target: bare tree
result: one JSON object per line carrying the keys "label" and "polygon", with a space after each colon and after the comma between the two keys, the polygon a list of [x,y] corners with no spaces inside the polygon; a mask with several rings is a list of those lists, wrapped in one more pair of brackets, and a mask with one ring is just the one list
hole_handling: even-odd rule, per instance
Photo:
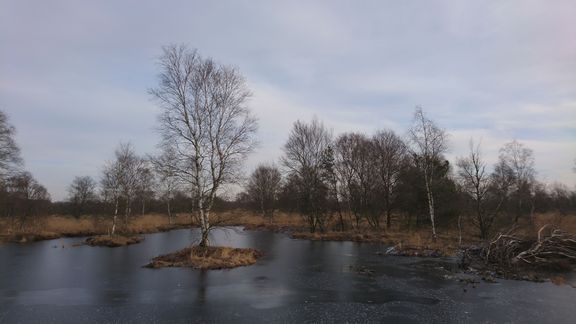
{"label": "bare tree", "polygon": [[73,180],[68,189],[69,200],[72,204],[74,208],[74,214],[78,216],[84,212],[87,204],[96,199],[96,183],[91,177],[87,176],[76,176]]}
{"label": "bare tree", "polygon": [[141,204],[141,215],[145,215],[146,211],[146,203],[154,198],[155,193],[153,188],[155,184],[154,174],[152,170],[152,164],[148,160],[141,159],[140,165],[137,169],[136,194],[136,196],[139,200]]}
{"label": "bare tree", "polygon": [[[486,239],[495,218],[504,200],[504,195],[499,194],[500,190],[494,191],[489,190],[494,187],[493,181],[495,177],[491,176],[486,169],[486,164],[482,157],[480,148],[480,144],[474,145],[474,141],[470,140],[468,156],[458,158],[457,162],[458,170],[458,177],[460,185],[463,190],[472,201],[474,212],[473,223],[479,230],[481,239]],[[488,205],[489,197],[491,192],[496,194],[498,202],[491,210]]]}
{"label": "bare tree", "polygon": [[251,201],[257,205],[263,215],[271,221],[275,210],[279,192],[281,187],[281,174],[277,167],[273,165],[259,165],[251,175],[248,182],[246,190]]}
{"label": "bare tree", "polygon": [[511,179],[512,185],[511,192],[512,198],[515,202],[515,218],[514,222],[517,223],[525,208],[527,203],[531,200],[531,193],[535,178],[536,172],[534,168],[534,160],[533,151],[514,139],[513,141],[505,144],[500,150],[498,165],[502,172],[506,174]]}
{"label": "bare tree", "polygon": [[337,164],[342,181],[343,189],[342,191],[346,200],[349,209],[354,217],[354,221],[357,228],[358,228],[362,219],[366,219],[372,227],[379,227],[380,219],[379,209],[376,203],[378,180],[374,163],[373,149],[373,143],[365,135],[357,133],[346,133],[339,136],[335,144],[338,160]]}
{"label": "bare tree", "polygon": [[380,181],[379,185],[384,205],[384,211],[386,215],[386,227],[390,229],[391,221],[391,217],[399,183],[400,172],[406,167],[407,162],[407,147],[403,140],[392,131],[380,131],[372,138],[374,151],[373,153],[376,166],[376,171],[379,177]]}
{"label": "bare tree", "polygon": [[323,231],[327,215],[325,207],[327,191],[327,184],[323,181],[322,176],[323,157],[324,153],[331,143],[331,134],[318,119],[313,119],[311,123],[307,124],[300,121],[295,122],[291,131],[288,139],[283,148],[284,152],[282,159],[282,164],[287,168],[293,184],[297,187],[299,205],[302,215],[308,223],[311,232],[313,232],[318,228]]}
{"label": "bare tree", "polygon": [[153,165],[158,181],[159,197],[166,203],[167,213],[169,221],[169,225],[173,223],[171,207],[171,203],[174,198],[175,193],[180,189],[180,182],[176,171],[172,166],[173,161],[177,160],[176,152],[172,146],[164,146],[162,152],[159,156],[150,158]]}
{"label": "bare tree", "polygon": [[414,114],[414,118],[412,126],[409,130],[409,135],[412,145],[412,149],[416,158],[417,165],[423,172],[427,196],[429,213],[432,227],[433,236],[436,237],[435,211],[433,185],[435,162],[441,159],[443,154],[447,149],[447,136],[446,132],[425,115],[421,107],[417,107]]}
{"label": "bare tree", "polygon": [[562,215],[568,215],[571,209],[576,207],[574,203],[571,203],[571,195],[576,195],[574,192],[571,193],[569,188],[564,184],[555,182],[550,185],[548,190],[549,194],[548,195],[552,202],[552,207]]}
{"label": "bare tree", "polygon": [[111,231],[111,235],[115,234],[121,199],[124,203],[124,228],[128,230],[128,223],[131,212],[132,203],[136,195],[138,188],[139,174],[141,171],[143,160],[137,156],[131,144],[129,143],[121,143],[115,151],[115,160],[111,162],[107,162],[102,173],[102,177],[100,182],[104,199],[113,203],[114,207],[113,223]]}
{"label": "bare tree", "polygon": [[112,203],[114,207],[113,220],[112,227],[110,231],[110,235],[114,235],[116,231],[118,214],[119,212],[119,206],[121,194],[121,173],[120,166],[115,162],[107,162],[103,169],[100,184],[104,201]]}
{"label": "bare tree", "polygon": [[330,144],[323,153],[322,164],[322,177],[328,185],[328,192],[329,198],[335,202],[336,211],[339,219],[340,231],[344,231],[345,227],[342,207],[341,200],[341,183],[340,185],[337,169],[337,163],[335,154],[334,150]]}
{"label": "bare tree", "polygon": [[0,180],[6,176],[17,167],[21,165],[22,161],[20,155],[20,151],[14,139],[15,129],[9,122],[7,117],[4,112],[0,111]]}
{"label": "bare tree", "polygon": [[19,219],[19,228],[22,230],[29,222],[31,220],[40,213],[44,204],[50,201],[50,196],[46,188],[39,183],[29,172],[23,172],[10,176],[6,181],[7,185],[6,186],[10,199],[10,204],[8,212],[8,216],[12,218],[12,226],[16,224],[17,219]]}
{"label": "bare tree", "polygon": [[125,201],[124,225],[127,230],[132,209],[132,205],[137,193],[141,170],[143,162],[141,158],[137,156],[131,144],[129,143],[121,143],[115,152],[117,169],[119,173],[119,183],[121,195]]}
{"label": "bare tree", "polygon": [[191,185],[194,203],[202,235],[199,245],[203,247],[208,246],[208,236],[211,226],[209,215],[218,191],[226,184],[237,182],[241,164],[249,153],[253,151],[256,143],[254,137],[257,127],[257,122],[245,105],[250,95],[244,77],[234,68],[218,64],[211,59],[202,58],[195,50],[191,50],[184,46],[169,46],[164,48],[164,52],[159,61],[161,70],[159,86],[149,92],[158,100],[162,111],[160,122],[164,145],[172,146],[176,153],[177,159],[171,162],[171,166],[182,180]]}

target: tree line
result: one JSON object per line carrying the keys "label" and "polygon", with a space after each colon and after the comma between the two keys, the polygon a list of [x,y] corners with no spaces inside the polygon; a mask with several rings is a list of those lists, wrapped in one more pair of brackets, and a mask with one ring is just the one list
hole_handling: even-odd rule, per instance
{"label": "tree line", "polygon": [[576,212],[576,192],[561,184],[546,185],[536,179],[533,151],[514,139],[499,150],[498,162],[490,168],[482,155],[481,143],[475,143],[471,138],[468,153],[458,158],[453,166],[446,158],[445,153],[448,148],[448,134],[424,113],[421,108],[417,108],[407,136],[402,137],[390,130],[381,130],[371,136],[355,132],[344,133],[334,137],[321,121],[314,119],[309,123],[298,121],[294,124],[289,137],[283,148],[284,153],[279,166],[262,164],[250,175],[245,191],[240,194],[238,200],[245,206],[259,211],[262,215],[272,218],[275,210],[297,211],[303,217],[311,231],[359,229],[364,223],[375,229],[390,228],[394,218],[398,226],[409,227],[429,226],[433,236],[437,236],[437,226],[459,224],[463,216],[476,227],[479,238],[487,238],[496,225],[503,226],[519,222],[523,217],[532,220],[535,213],[555,211],[563,215]]}
{"label": "tree line", "polygon": [[[468,152],[453,164],[447,161],[448,133],[418,107],[405,137],[385,129],[370,135],[352,131],[336,136],[319,120],[296,121],[283,148],[283,155],[277,164],[260,164],[245,181],[242,176],[243,162],[256,146],[257,121],[246,104],[251,95],[245,79],[236,68],[218,63],[183,45],[165,46],[159,61],[159,84],[149,92],[159,106],[160,153],[153,155],[138,155],[130,143],[121,143],[115,151],[114,158],[104,164],[98,179],[77,175],[70,185],[66,202],[52,202],[46,189],[24,170],[19,148],[14,141],[15,128],[10,124],[6,115],[0,111],[0,216],[10,219],[15,226],[24,227],[30,219],[49,213],[79,215],[106,215],[112,218],[111,234],[125,227],[133,213],[164,212],[171,223],[175,212],[189,212],[201,229],[200,246],[207,246],[209,230],[214,226],[210,216],[213,210],[240,207],[253,209],[271,220],[277,210],[299,213],[311,231],[356,230],[366,225],[376,229],[388,229],[393,226],[416,227],[428,226],[435,237],[439,228],[457,222],[464,216],[474,224],[480,237],[486,238],[496,225],[517,222],[536,213],[554,210],[564,214],[576,212],[576,192],[560,184],[546,185],[536,180],[533,151],[515,140],[502,146],[497,164],[488,166],[482,154],[481,143],[471,140]],[[234,183],[244,188],[233,201],[224,200],[222,193]]]}

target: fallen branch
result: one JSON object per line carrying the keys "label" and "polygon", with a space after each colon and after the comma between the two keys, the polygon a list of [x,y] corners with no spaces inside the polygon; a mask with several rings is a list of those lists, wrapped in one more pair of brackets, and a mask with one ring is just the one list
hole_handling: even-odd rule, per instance
{"label": "fallen branch", "polygon": [[513,235],[515,228],[513,228],[504,234],[500,233],[488,244],[482,250],[482,257],[486,263],[509,267],[525,265],[529,265],[538,267],[560,269],[569,269],[576,265],[576,236],[572,234],[556,229],[553,229],[548,236],[543,236],[544,230],[552,227],[549,223],[540,228],[537,241],[521,238]]}

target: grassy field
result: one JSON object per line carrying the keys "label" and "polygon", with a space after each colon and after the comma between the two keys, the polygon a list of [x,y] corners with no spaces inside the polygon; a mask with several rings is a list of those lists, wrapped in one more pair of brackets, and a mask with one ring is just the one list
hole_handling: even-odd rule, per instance
{"label": "grassy field", "polygon": [[[69,216],[51,215],[53,216],[40,217],[24,226],[14,225],[8,220],[0,220],[0,241],[10,241],[23,242],[57,238],[62,237],[70,237],[104,235],[108,234],[112,226],[112,217],[94,216],[84,216],[77,218]],[[127,229],[123,224],[123,218],[119,218],[118,223],[118,231],[125,234],[139,234],[156,232],[179,228],[190,225],[190,216],[184,214],[175,216],[173,224],[169,224],[167,216],[156,214],[150,214],[142,216],[133,216],[129,219],[129,223]]]}

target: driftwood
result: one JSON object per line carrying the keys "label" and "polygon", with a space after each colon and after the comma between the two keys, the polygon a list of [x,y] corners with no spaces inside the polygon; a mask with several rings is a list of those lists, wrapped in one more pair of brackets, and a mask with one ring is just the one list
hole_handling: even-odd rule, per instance
{"label": "driftwood", "polygon": [[563,263],[566,264],[576,264],[576,236],[556,229],[547,237],[543,238],[539,236],[539,240],[527,250],[520,253],[514,258],[514,262],[522,262],[535,265],[543,265]]}
{"label": "driftwood", "polygon": [[511,266],[513,258],[518,254],[529,247],[530,243],[515,236],[512,234],[518,227],[514,227],[505,233],[498,234],[483,250],[483,258],[485,262],[490,263]]}
{"label": "driftwood", "polygon": [[552,229],[546,237],[544,234],[545,230],[551,228],[551,225],[544,225],[538,232],[538,240],[523,239],[512,234],[517,228],[513,228],[507,232],[498,234],[492,241],[485,246],[482,252],[483,259],[487,263],[510,267],[523,266],[530,266],[552,268],[570,268],[576,264],[576,236],[572,234],[556,229]]}

